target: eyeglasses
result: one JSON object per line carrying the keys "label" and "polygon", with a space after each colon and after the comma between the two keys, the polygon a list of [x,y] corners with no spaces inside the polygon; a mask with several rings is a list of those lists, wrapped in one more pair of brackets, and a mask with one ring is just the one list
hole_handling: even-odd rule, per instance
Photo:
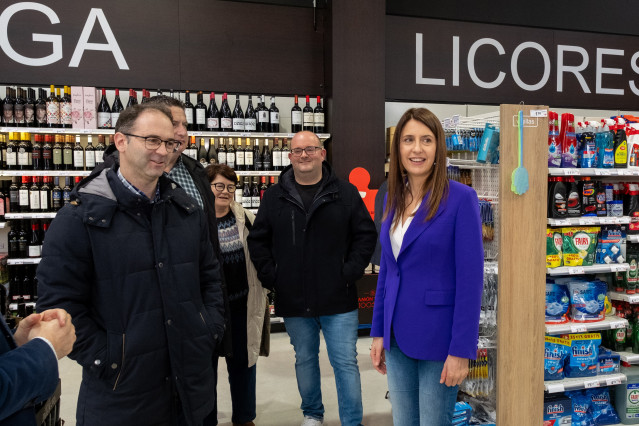
{"label": "eyeglasses", "polygon": [[127,133],[122,133],[125,135],[139,138],[144,139],[145,143],[145,147],[150,150],[157,150],[164,142],[167,152],[172,153],[177,152],[181,143],[181,142],[173,139],[165,140],[155,136],[141,136],[133,134]]}
{"label": "eyeglasses", "polygon": [[237,187],[236,185],[232,184],[226,185],[222,183],[213,183],[212,182],[211,187],[216,189],[218,191],[223,192],[225,188],[226,188],[229,193],[234,193]]}
{"label": "eyeglasses", "polygon": [[295,156],[301,156],[302,152],[306,152],[307,155],[310,156],[314,155],[317,150],[322,150],[323,148],[322,147],[314,146],[307,146],[309,147],[301,148],[295,148],[291,149],[291,153]]}

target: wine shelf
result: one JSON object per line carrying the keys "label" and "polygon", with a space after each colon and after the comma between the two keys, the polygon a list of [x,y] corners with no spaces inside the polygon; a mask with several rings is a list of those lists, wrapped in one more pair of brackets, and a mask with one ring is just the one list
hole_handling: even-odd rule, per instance
{"label": "wine shelf", "polygon": [[63,176],[61,177],[69,176],[89,176],[92,171],[85,171],[63,170],[65,171],[57,170],[0,170],[0,176]]}
{"label": "wine shelf", "polygon": [[6,219],[52,219],[56,216],[56,212],[43,212],[41,213],[6,213],[5,216]]}
{"label": "wine shelf", "polygon": [[39,258],[11,258],[7,259],[7,265],[20,265],[35,264],[39,264],[41,260],[41,258],[37,257]]}

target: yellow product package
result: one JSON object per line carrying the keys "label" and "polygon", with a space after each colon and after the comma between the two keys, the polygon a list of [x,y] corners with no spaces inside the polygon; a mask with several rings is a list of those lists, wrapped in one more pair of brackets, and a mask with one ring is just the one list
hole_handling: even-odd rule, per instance
{"label": "yellow product package", "polygon": [[597,240],[600,227],[568,227],[562,228],[563,240],[562,250],[563,252],[563,262],[564,266],[591,266],[595,263]]}
{"label": "yellow product package", "polygon": [[546,262],[546,268],[554,268],[562,266],[562,254],[563,236],[560,229],[547,228]]}

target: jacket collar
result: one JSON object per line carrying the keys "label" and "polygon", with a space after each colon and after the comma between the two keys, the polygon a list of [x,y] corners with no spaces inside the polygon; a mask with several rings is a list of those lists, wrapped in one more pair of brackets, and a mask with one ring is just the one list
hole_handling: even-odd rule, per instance
{"label": "jacket collar", "polygon": [[[302,200],[295,185],[294,171],[291,164],[284,169],[280,175],[280,185],[285,195],[294,200],[301,206],[303,206]],[[325,160],[322,164],[322,180],[316,196],[316,199],[328,193],[338,192],[338,180],[331,166]]]}

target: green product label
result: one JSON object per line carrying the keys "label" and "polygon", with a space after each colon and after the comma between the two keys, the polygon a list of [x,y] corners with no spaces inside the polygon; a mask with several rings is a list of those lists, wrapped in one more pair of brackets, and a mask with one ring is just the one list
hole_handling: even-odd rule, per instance
{"label": "green product label", "polygon": [[639,389],[637,389],[637,384],[629,384],[627,387],[627,392],[626,418],[629,419],[636,419],[636,414],[639,414]]}
{"label": "green product label", "polygon": [[72,164],[73,162],[73,151],[70,149],[64,149],[63,156],[64,165],[65,164]]}
{"label": "green product label", "polygon": [[54,149],[53,152],[53,163],[56,164],[62,164],[62,150],[60,149]]}

